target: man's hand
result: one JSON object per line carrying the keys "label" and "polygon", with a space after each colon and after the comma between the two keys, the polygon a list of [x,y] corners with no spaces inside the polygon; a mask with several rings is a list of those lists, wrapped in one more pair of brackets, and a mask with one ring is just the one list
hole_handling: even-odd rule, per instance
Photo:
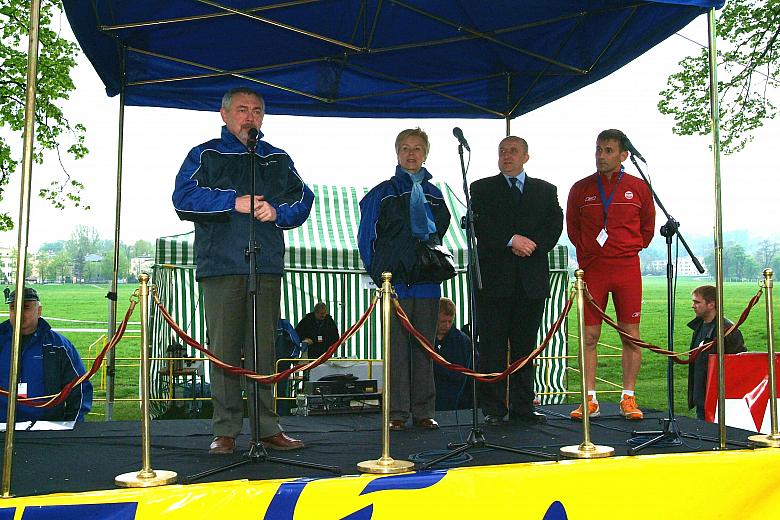
{"label": "man's hand", "polygon": [[[277,215],[276,209],[271,204],[266,201],[262,195],[256,195],[254,198],[254,218],[262,222],[275,222]],[[251,195],[244,195],[236,198],[235,205],[235,210],[240,213],[248,214],[251,209]]]}
{"label": "man's hand", "polygon": [[256,205],[255,210],[255,218],[262,222],[273,222],[276,220],[277,214],[275,207],[266,201],[265,202],[264,197],[260,196],[261,201],[259,205]]}
{"label": "man's hand", "polygon": [[308,345],[312,345],[314,343],[312,339],[308,338],[304,338],[302,341],[302,342],[307,344]]}
{"label": "man's hand", "polygon": [[517,234],[512,237],[511,246],[512,251],[516,256],[525,257],[531,256],[537,248],[537,244],[530,239],[521,235]]}

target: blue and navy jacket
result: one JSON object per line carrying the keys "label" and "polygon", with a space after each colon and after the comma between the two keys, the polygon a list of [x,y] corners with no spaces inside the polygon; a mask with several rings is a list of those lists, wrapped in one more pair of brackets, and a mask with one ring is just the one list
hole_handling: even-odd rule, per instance
{"label": "blue and navy jacket", "polygon": [[243,144],[223,125],[220,139],[214,139],[195,147],[189,152],[176,177],[172,199],[174,207],[180,219],[195,222],[195,237],[196,279],[216,276],[249,274],[249,264],[245,254],[248,243],[250,222],[252,222],[259,251],[257,262],[257,273],[278,274],[283,272],[285,247],[283,230],[298,227],[306,221],[313,205],[314,195],[299,176],[289,155],[283,151],[262,140],[258,141],[255,153],[251,158],[255,164],[255,192],[273,205],[277,212],[276,222],[261,222],[235,211],[236,197],[252,194],[250,155]]}
{"label": "blue and navy jacket", "polygon": [[[397,165],[395,174],[392,178],[381,183],[368,192],[360,202],[361,219],[358,236],[358,244],[361,257],[366,269],[376,284],[381,287],[381,274],[386,271],[392,272],[394,288],[399,298],[440,298],[440,284],[425,283],[415,284],[416,248],[418,240],[411,233],[409,204],[412,186],[411,176]],[[450,214],[440,190],[429,181],[433,177],[423,168],[425,172],[422,188],[427,201],[426,210],[436,226],[436,238],[440,244],[450,224]]]}
{"label": "blue and navy jacket", "polygon": [[[86,372],[85,368],[77,351],[70,341],[60,334],[52,330],[50,325],[43,318],[39,318],[37,330],[23,342],[20,354],[19,382],[27,384],[27,396],[31,397],[52,395],[58,393],[66,384]],[[82,421],[91,408],[93,395],[93,388],[90,381],[86,381],[73,388],[66,400],[58,406],[50,408],[34,408],[17,404],[16,422],[41,420],[56,421]],[[0,386],[8,390],[12,337],[12,325],[9,319],[0,324]],[[0,396],[0,422],[6,422],[7,400],[6,396]]]}

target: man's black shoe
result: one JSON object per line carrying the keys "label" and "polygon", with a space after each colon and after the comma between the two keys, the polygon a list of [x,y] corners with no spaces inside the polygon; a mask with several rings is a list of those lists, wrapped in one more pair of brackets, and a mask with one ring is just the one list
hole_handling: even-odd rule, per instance
{"label": "man's black shoe", "polygon": [[542,414],[533,411],[522,414],[510,414],[510,422],[525,425],[539,425],[547,423],[547,418]]}
{"label": "man's black shoe", "polygon": [[500,426],[504,424],[503,417],[501,416],[487,414],[484,418],[484,424],[492,426]]}

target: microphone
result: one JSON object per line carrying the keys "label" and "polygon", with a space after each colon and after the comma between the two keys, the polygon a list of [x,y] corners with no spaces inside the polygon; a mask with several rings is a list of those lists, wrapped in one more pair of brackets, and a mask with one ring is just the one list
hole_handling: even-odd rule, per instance
{"label": "microphone", "polygon": [[647,164],[647,162],[641,154],[634,146],[628,138],[626,136],[625,141],[625,147],[631,154]]}
{"label": "microphone", "polygon": [[256,128],[250,128],[248,131],[247,147],[250,151],[254,151],[257,143],[258,131]]}
{"label": "microphone", "polygon": [[470,152],[470,148],[467,141],[464,136],[462,131],[459,127],[455,127],[454,129],[453,127],[453,134],[458,140],[461,146],[462,146],[467,150]]}

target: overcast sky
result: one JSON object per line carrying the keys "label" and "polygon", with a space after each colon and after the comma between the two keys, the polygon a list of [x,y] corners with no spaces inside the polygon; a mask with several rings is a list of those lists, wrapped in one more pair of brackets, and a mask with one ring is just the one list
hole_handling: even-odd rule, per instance
{"label": "overcast sky", "polygon": [[[714,169],[709,137],[681,137],[671,134],[672,119],[658,113],[656,105],[667,78],[681,58],[697,51],[697,46],[684,38],[674,36],[611,76],[551,104],[512,121],[512,133],[528,140],[531,159],[526,166],[527,174],[556,183],[561,204],[564,208],[570,185],[594,171],[595,137],[600,130],[613,127],[623,129],[648,161],[651,180],[667,209],[681,224],[684,235],[712,234],[714,223]],[[357,119],[311,118],[268,115],[262,128],[267,141],[289,152],[306,183],[371,186],[392,175],[396,164],[394,137],[404,128],[420,126],[430,135],[431,149],[426,166],[436,179],[449,183],[456,192],[462,193],[462,181],[453,126],[461,127],[472,148],[469,182],[496,174],[497,144],[506,132],[504,120],[398,119]],[[190,231],[193,224],[179,221],[172,208],[171,199],[174,177],[190,147],[219,135],[222,123],[217,109],[212,113],[167,109],[126,107],[121,241],[127,243]],[[69,238],[76,224],[96,227],[102,239],[114,238],[118,97],[109,98],[89,62],[82,56],[73,76],[77,89],[64,107],[70,120],[85,123],[90,154],[81,161],[65,161],[70,174],[87,185],[81,198],[93,208],[87,212],[78,209],[56,210],[37,197],[33,200],[30,221],[29,250],[34,251],[43,243]],[[752,236],[767,237],[777,233],[777,184],[778,166],[775,152],[780,142],[780,121],[772,121],[755,133],[755,140],[743,152],[722,158],[724,231],[748,229]],[[51,155],[43,166],[35,165],[33,172],[33,194],[60,173],[57,159]],[[0,207],[17,219],[21,170],[13,178]],[[693,21],[683,34],[703,44],[707,41],[706,16]],[[15,245],[19,237],[15,231],[0,234],[0,245]]]}

